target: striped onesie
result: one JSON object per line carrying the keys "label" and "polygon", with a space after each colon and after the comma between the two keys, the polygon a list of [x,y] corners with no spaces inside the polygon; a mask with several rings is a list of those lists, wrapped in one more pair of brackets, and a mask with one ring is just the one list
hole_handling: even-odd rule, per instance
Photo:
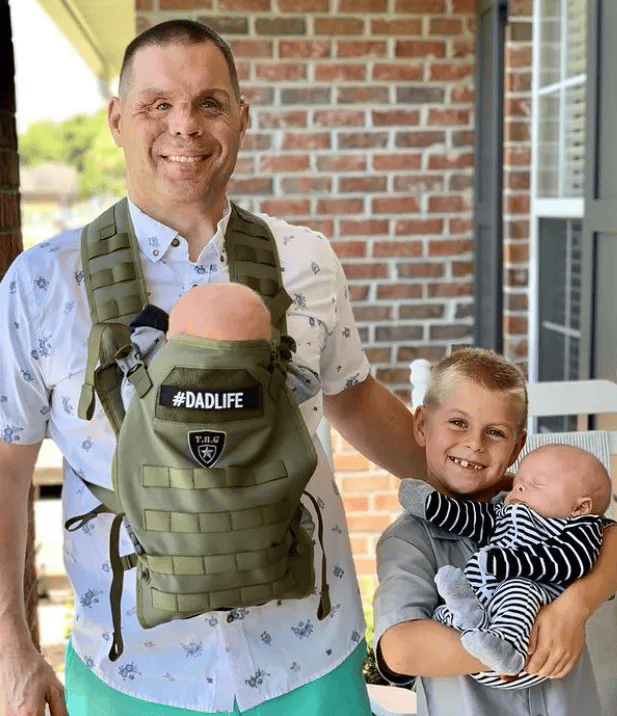
{"label": "striped onesie", "polygon": [[[483,609],[482,623],[470,627],[446,604],[439,606],[433,615],[434,619],[463,631],[462,641],[465,646],[465,633],[471,631],[489,632],[509,643],[520,656],[522,666],[526,661],[530,633],[537,613],[541,607],[555,599],[567,586],[590,570],[599,553],[602,535],[603,517],[591,514],[570,518],[546,518],[523,504],[498,504],[455,500],[432,490],[425,502],[426,519],[436,526],[472,540],[482,548],[469,559],[463,572]],[[502,681],[495,673],[487,672],[474,675],[482,684],[506,688],[524,688],[541,681],[545,678],[522,673],[516,681],[509,683]]]}

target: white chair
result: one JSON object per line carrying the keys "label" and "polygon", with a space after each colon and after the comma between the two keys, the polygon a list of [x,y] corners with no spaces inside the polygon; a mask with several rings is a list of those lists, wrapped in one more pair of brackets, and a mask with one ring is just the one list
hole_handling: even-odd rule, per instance
{"label": "white chair", "polygon": [[[600,458],[608,469],[614,486],[612,502],[607,515],[617,518],[616,488],[617,480],[617,383],[607,380],[593,379],[576,381],[540,382],[528,384],[529,404],[529,430],[535,429],[537,418],[557,416],[577,416],[578,431],[568,433],[545,433],[529,432],[527,444],[518,461],[531,449],[550,442],[563,442],[577,445],[589,450]],[[603,716],[617,716],[617,599],[612,599],[599,608],[587,624],[587,642],[591,657],[603,707]],[[414,407],[420,404],[427,386],[430,369],[428,362],[418,360],[410,363],[410,377],[412,384],[412,399]],[[589,416],[596,416],[597,427],[605,429],[587,430]]]}

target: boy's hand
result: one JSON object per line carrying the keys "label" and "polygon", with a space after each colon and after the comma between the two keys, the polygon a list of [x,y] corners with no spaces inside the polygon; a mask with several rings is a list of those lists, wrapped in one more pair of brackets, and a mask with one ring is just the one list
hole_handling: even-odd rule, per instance
{"label": "boy's hand", "polygon": [[556,600],[542,608],[537,615],[530,637],[528,659],[525,668],[526,672],[553,678],[561,678],[567,675],[579,659],[585,644],[585,623],[588,615],[571,600],[564,591]]}
{"label": "boy's hand", "polygon": [[434,490],[429,484],[422,480],[409,478],[401,480],[399,491],[399,499],[400,503],[407,513],[426,519],[426,502],[427,498]]}

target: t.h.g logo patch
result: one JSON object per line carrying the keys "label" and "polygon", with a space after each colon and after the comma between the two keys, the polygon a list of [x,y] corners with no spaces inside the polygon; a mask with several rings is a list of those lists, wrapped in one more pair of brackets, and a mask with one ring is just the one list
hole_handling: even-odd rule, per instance
{"label": "t.h.g logo patch", "polygon": [[198,463],[207,468],[214,466],[221,456],[225,445],[226,433],[222,431],[205,430],[199,430],[189,431],[188,436],[188,442],[191,453]]}

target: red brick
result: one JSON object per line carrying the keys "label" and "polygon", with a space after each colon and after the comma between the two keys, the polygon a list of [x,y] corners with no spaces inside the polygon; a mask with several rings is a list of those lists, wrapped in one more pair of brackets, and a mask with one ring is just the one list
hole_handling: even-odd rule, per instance
{"label": "red brick", "polygon": [[400,510],[400,503],[398,499],[398,495],[395,493],[386,493],[374,495],[374,507],[378,510],[393,510],[397,511]]}
{"label": "red brick", "polygon": [[376,241],[373,246],[373,255],[376,257],[418,257],[422,255],[422,243],[419,241]]}
{"label": "red brick", "polygon": [[343,268],[345,274],[348,279],[365,279],[386,278],[389,272],[387,263],[345,263]]}
{"label": "red brick", "polygon": [[309,200],[286,200],[272,200],[262,201],[260,205],[260,210],[265,213],[275,216],[279,216],[283,218],[287,216],[306,215],[310,214],[310,204]]}
{"label": "red brick", "polygon": [[509,16],[514,17],[526,16],[528,17],[532,16],[533,12],[533,0],[510,0],[509,5]]}
{"label": "red brick", "polygon": [[396,57],[418,57],[422,58],[437,57],[445,57],[446,51],[446,43],[441,41],[414,40],[396,41],[395,54]]}
{"label": "red brick", "polygon": [[449,232],[451,235],[462,234],[466,234],[472,231],[474,227],[474,223],[472,219],[463,219],[458,217],[454,217],[449,219]]}
{"label": "red brick", "polygon": [[453,261],[451,265],[452,276],[456,278],[468,277],[473,275],[474,267],[473,261]]}
{"label": "red brick", "polygon": [[270,0],[219,0],[219,9],[221,10],[238,12],[243,11],[248,12],[271,11],[271,5]]}
{"label": "red brick", "polygon": [[326,132],[304,133],[299,132],[297,133],[288,132],[283,136],[282,147],[283,150],[289,150],[302,149],[307,150],[328,149],[331,145],[331,140],[330,133]]}
{"label": "red brick", "polygon": [[457,283],[453,282],[445,283],[428,284],[428,295],[432,298],[447,298],[461,296],[469,296],[473,295],[473,284],[469,281]]}
{"label": "red brick", "polygon": [[392,109],[394,110],[378,111],[372,111],[373,127],[384,126],[393,126],[418,125],[420,120],[420,113],[416,110],[412,110]]}
{"label": "red brick", "polygon": [[342,496],[343,502],[346,512],[365,512],[368,510],[369,504],[368,496],[352,496],[343,494],[345,495]]}
{"label": "red brick", "polygon": [[384,148],[388,142],[388,136],[387,132],[374,132],[366,131],[364,132],[341,132],[338,136],[338,145],[340,149],[357,149]]}
{"label": "red brick", "polygon": [[136,0],[135,5],[135,10],[138,11],[144,11],[151,10],[152,8],[152,0]]}
{"label": "red brick", "polygon": [[242,40],[235,39],[228,41],[235,57],[262,58],[273,57],[273,42],[265,40]]}
{"label": "red brick", "polygon": [[506,212],[514,214],[528,214],[530,209],[530,197],[527,195],[512,195],[506,197]]}
{"label": "red brick", "polygon": [[382,13],[387,11],[387,0],[339,0],[339,11],[345,13],[361,12],[364,13]]}
{"label": "red brick", "polygon": [[352,552],[355,555],[366,554],[368,550],[368,538],[364,536],[352,535],[354,536],[350,536],[350,541]]}
{"label": "red brick", "polygon": [[260,171],[272,171],[276,172],[295,171],[306,171],[309,167],[309,157],[305,155],[279,155],[275,156],[270,156],[262,157],[260,163]]}
{"label": "red brick", "polygon": [[333,221],[328,219],[312,219],[306,218],[302,220],[302,225],[312,230],[320,233],[328,237],[333,235],[334,229]]}
{"label": "red brick", "polygon": [[465,153],[451,152],[447,154],[433,154],[428,156],[428,170],[436,170],[459,169],[474,167],[474,153]]}
{"label": "red brick", "polygon": [[462,41],[454,41],[452,45],[452,58],[474,58],[475,54],[475,45],[474,41]]}
{"label": "red brick", "polygon": [[376,372],[376,378],[380,381],[386,383],[409,383],[409,370],[406,366],[405,368],[393,369],[379,368]]}
{"label": "red brick", "polygon": [[362,35],[364,31],[364,20],[353,18],[321,17],[314,20],[314,31],[316,35],[330,35],[334,36],[345,35]]}
{"label": "red brick", "polygon": [[527,68],[531,67],[532,61],[532,52],[531,45],[527,47],[506,47],[505,60],[506,65],[509,69],[522,68]]}
{"label": "red brick", "polygon": [[255,77],[260,80],[277,81],[294,81],[307,79],[306,65],[298,63],[278,63],[274,64],[255,64]]}
{"label": "red brick", "polygon": [[329,7],[329,0],[278,0],[278,5],[281,12],[295,12],[300,13],[305,12],[309,13],[314,12],[326,12]]}
{"label": "red brick", "polygon": [[302,128],[307,126],[308,118],[308,113],[304,110],[294,110],[288,111],[283,110],[279,111],[273,111],[269,112],[261,111],[257,114],[257,121],[260,129],[271,129],[291,127]]}
{"label": "red brick", "polygon": [[452,174],[448,180],[448,189],[453,192],[465,191],[474,188],[474,177],[471,172],[466,174]]}
{"label": "red brick", "polygon": [[365,122],[364,112],[360,111],[344,110],[315,110],[313,114],[313,122],[316,126],[325,127],[335,127],[354,126],[359,127],[364,126]]}
{"label": "red brick", "polygon": [[434,219],[400,219],[396,221],[395,230],[396,235],[416,235],[439,234],[443,233],[444,221],[443,219],[432,218]]}
{"label": "red brick", "polygon": [[417,284],[385,284],[377,286],[377,299],[405,299],[422,298],[422,286]]}
{"label": "red brick", "polygon": [[512,239],[525,239],[529,238],[529,220],[519,220],[507,222],[506,225],[506,229],[508,236]]}
{"label": "red brick", "polygon": [[474,72],[474,66],[470,64],[450,63],[445,64],[431,64],[429,70],[429,79],[436,81],[454,81],[464,79],[473,76]]}
{"label": "red brick", "polygon": [[506,174],[508,188],[519,190],[530,190],[530,171],[523,171],[513,172],[511,171]]}
{"label": "red brick", "polygon": [[271,149],[272,136],[265,134],[247,133],[242,140],[242,149],[246,151],[262,150]]}
{"label": "red brick", "polygon": [[476,9],[476,0],[453,0],[453,13],[475,13]]}
{"label": "red brick", "polygon": [[445,132],[441,131],[426,131],[404,132],[396,132],[395,143],[397,147],[428,147],[437,144],[444,144],[446,137]]}
{"label": "red brick", "polygon": [[506,147],[504,151],[504,162],[506,165],[517,166],[529,166],[531,163],[531,150],[528,148]]}
{"label": "red brick", "polygon": [[445,174],[443,173],[431,174],[426,173],[410,175],[394,176],[393,187],[396,192],[443,192],[444,188],[444,184]]}
{"label": "red brick", "polygon": [[253,85],[244,89],[243,94],[245,99],[250,106],[266,106],[269,108],[274,104],[274,87]]}
{"label": "red brick", "polygon": [[449,195],[444,195],[442,196],[435,196],[429,197],[429,212],[434,213],[450,213],[466,211],[471,208],[471,200],[463,196]]}
{"label": "red brick", "polygon": [[399,305],[399,320],[418,320],[425,321],[431,319],[440,319],[444,317],[445,313],[445,305],[442,303],[427,303],[420,305]]}
{"label": "red brick", "polygon": [[341,199],[319,199],[316,206],[317,214],[322,215],[358,214],[362,212],[364,208],[364,199],[346,198]]}
{"label": "red brick", "polygon": [[237,195],[272,194],[273,192],[273,182],[271,177],[254,177],[252,178],[233,178],[230,183],[230,193]]}
{"label": "red brick", "polygon": [[[362,557],[353,555],[354,567],[357,574],[363,576],[368,575],[373,579],[376,571],[376,557]],[[379,532],[379,529],[374,531]]]}
{"label": "red brick", "polygon": [[460,239],[456,240],[432,240],[428,242],[428,250],[430,256],[455,256],[471,252],[473,249],[473,241],[468,239]]}
{"label": "red brick", "polygon": [[429,31],[431,35],[460,35],[462,32],[462,24],[460,19],[456,18],[430,18]]}
{"label": "red brick", "polygon": [[330,193],[332,189],[332,181],[331,177],[303,177],[284,177],[280,179],[281,189],[284,194],[298,194],[307,195],[315,193]]}
{"label": "red brick", "polygon": [[318,81],[362,81],[366,79],[366,67],[361,64],[317,64],[315,67],[315,79]]}
{"label": "red brick", "polygon": [[329,104],[331,99],[331,87],[314,86],[306,87],[296,86],[282,88],[280,92],[281,96],[281,104],[285,105],[308,104]]}
{"label": "red brick", "polygon": [[337,241],[332,243],[333,248],[336,254],[340,258],[365,258],[367,253],[367,246],[365,241]]}
{"label": "red brick", "polygon": [[387,55],[387,45],[386,41],[364,40],[338,40],[337,45],[337,57],[346,58],[381,57]]}
{"label": "red brick", "polygon": [[[348,527],[350,531],[368,531],[381,532],[389,525],[391,520],[389,515],[379,515],[379,516],[364,514],[366,515],[347,515],[347,521]],[[373,566],[371,572],[375,569],[373,560],[372,562]]]}
{"label": "red brick", "polygon": [[245,61],[237,61],[236,64],[237,73],[239,82],[242,83],[246,82],[250,79],[251,75],[250,70],[250,63]]}
{"label": "red brick", "polygon": [[507,72],[505,80],[505,88],[506,92],[528,92],[531,90],[532,78],[531,72],[525,71],[520,71],[516,72]]}
{"label": "red brick", "polygon": [[392,19],[373,19],[371,23],[371,36],[382,35],[403,35],[407,36],[422,35],[422,19],[418,17],[405,19],[400,18]]}
{"label": "red brick", "polygon": [[371,212],[376,213],[416,213],[420,211],[420,206],[416,197],[411,195],[405,196],[382,198],[374,198],[371,203]]}
{"label": "red brick", "polygon": [[446,10],[446,5],[445,0],[396,0],[396,13],[444,13]]}
{"label": "red brick", "polygon": [[368,360],[371,365],[378,363],[391,363],[391,351],[389,347],[365,347],[364,350]]}
{"label": "red brick", "polygon": [[255,159],[253,156],[245,155],[240,154],[238,158],[236,164],[235,169],[235,173],[240,174],[248,174],[253,175],[255,170]]}
{"label": "red brick", "polygon": [[424,358],[428,360],[432,363],[436,362],[446,355],[446,348],[443,346],[405,346],[398,348],[397,359],[400,362],[409,362],[417,358]]}
{"label": "red brick", "polygon": [[397,264],[398,276],[401,278],[438,278],[443,276],[445,272],[445,266],[443,262],[400,262]]}
{"label": "red brick", "polygon": [[365,104],[369,103],[382,104],[387,104],[389,95],[387,87],[373,86],[360,86],[344,87],[338,88],[336,102],[344,104]]}
{"label": "red brick", "polygon": [[514,98],[510,97],[505,99],[505,114],[510,117],[531,117],[531,100],[528,98]]}
{"label": "red brick", "polygon": [[372,74],[372,79],[379,81],[419,81],[423,79],[424,73],[424,69],[422,65],[414,65],[407,63],[400,64],[394,63],[377,63],[373,65]]}
{"label": "red brick", "polygon": [[369,291],[369,287],[366,285],[350,284],[348,287],[349,297],[352,302],[364,300],[368,298]]}
{"label": "red brick", "polygon": [[303,17],[273,16],[262,17],[258,16],[254,22],[254,27],[257,34],[276,36],[299,35],[306,35],[306,21]]}
{"label": "red brick", "polygon": [[[339,453],[334,456],[334,468],[338,471],[354,471],[367,469],[370,465],[369,460],[361,454],[355,451],[350,453]],[[356,482],[350,490],[349,484],[351,481],[347,478],[343,480],[344,490],[346,493],[352,490],[355,492],[365,489],[364,484]]]}
{"label": "red brick", "polygon": [[429,327],[429,332],[430,340],[435,340],[460,341],[467,338],[471,338],[472,326],[468,325],[462,325],[460,322],[455,324],[445,325],[433,325]]}
{"label": "red brick", "polygon": [[389,232],[389,220],[363,219],[354,220],[344,219],[340,223],[340,233],[344,236],[353,236],[361,235],[368,236],[387,235]]}
{"label": "red brick", "polygon": [[470,124],[470,120],[471,114],[470,110],[462,109],[445,109],[429,108],[428,123],[431,126],[465,126]]}
{"label": "red brick", "polygon": [[464,86],[455,86],[450,89],[450,102],[454,104],[458,103],[465,104],[470,104],[474,102],[475,98],[475,92],[473,88]]}
{"label": "red brick", "polygon": [[505,243],[503,249],[504,261],[511,262],[529,262],[529,245],[520,243]]}
{"label": "red brick", "polygon": [[387,178],[383,176],[365,176],[361,177],[339,177],[339,193],[355,193],[359,192],[366,193],[375,193],[387,191]]}
{"label": "red brick", "polygon": [[379,323],[392,320],[392,311],[391,307],[385,306],[364,306],[354,305],[353,310],[354,318],[357,323]]}
{"label": "red brick", "polygon": [[404,170],[406,169],[417,170],[421,168],[422,158],[420,154],[398,153],[394,154],[373,154],[373,170]]}
{"label": "red brick", "polygon": [[[211,9],[212,5],[209,0],[159,0],[159,10],[182,10],[205,9]],[[138,9],[151,9],[149,8],[135,8]]]}
{"label": "red brick", "polygon": [[367,163],[365,155],[355,155],[338,154],[334,155],[329,155],[317,156],[316,161],[316,166],[319,171],[335,172],[348,171],[366,171]]}
{"label": "red brick", "polygon": [[513,334],[527,334],[528,330],[528,324],[527,317],[521,316],[510,316],[506,315],[504,318],[504,331]]}
{"label": "red brick", "polygon": [[279,45],[279,53],[281,58],[294,58],[321,59],[330,57],[331,54],[330,41],[302,40],[280,40]]}

